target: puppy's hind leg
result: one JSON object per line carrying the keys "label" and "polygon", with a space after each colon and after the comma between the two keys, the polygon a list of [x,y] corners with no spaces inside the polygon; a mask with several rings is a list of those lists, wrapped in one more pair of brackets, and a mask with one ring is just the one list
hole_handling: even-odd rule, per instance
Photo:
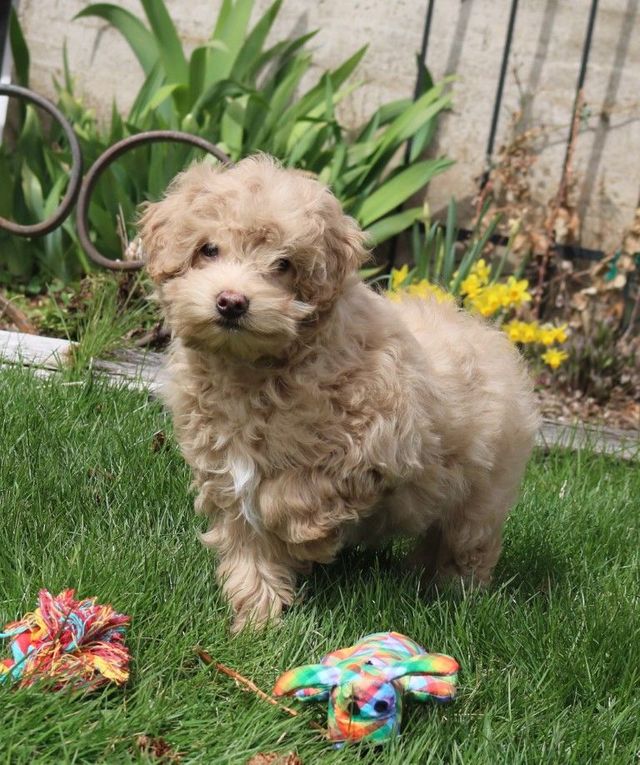
{"label": "puppy's hind leg", "polygon": [[514,486],[486,486],[473,492],[465,502],[456,508],[449,509],[445,515],[431,526],[419,544],[413,556],[414,561],[419,560],[425,572],[425,578],[436,582],[448,579],[461,579],[470,585],[484,585],[490,582],[493,570],[499,558],[502,545],[502,529],[506,517],[515,499],[517,493]]}
{"label": "puppy's hind leg", "polygon": [[233,520],[217,525],[201,537],[205,545],[215,548],[218,555],[216,575],[225,596],[230,603],[235,615],[231,631],[236,634],[246,626],[260,628],[268,622],[279,618],[284,607],[293,603],[296,578],[296,569],[280,543],[258,534],[242,520]]}

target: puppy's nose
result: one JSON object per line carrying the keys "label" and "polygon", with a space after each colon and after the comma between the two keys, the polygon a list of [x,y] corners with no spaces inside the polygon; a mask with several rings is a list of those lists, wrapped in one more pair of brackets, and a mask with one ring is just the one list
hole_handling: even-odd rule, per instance
{"label": "puppy's nose", "polygon": [[217,296],[216,305],[217,309],[221,316],[228,319],[237,319],[247,312],[249,304],[249,300],[245,295],[232,291],[223,291]]}

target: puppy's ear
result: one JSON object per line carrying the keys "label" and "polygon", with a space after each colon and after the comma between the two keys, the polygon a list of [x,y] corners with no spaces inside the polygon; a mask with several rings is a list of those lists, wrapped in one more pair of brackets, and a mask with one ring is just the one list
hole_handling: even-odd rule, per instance
{"label": "puppy's ear", "polygon": [[190,223],[190,212],[199,197],[210,191],[214,185],[216,176],[225,169],[200,162],[176,176],[167,189],[164,199],[158,202],[145,204],[142,208],[138,226],[145,256],[147,270],[152,279],[158,284],[186,269],[192,253],[193,232]]}
{"label": "puppy's ear", "polygon": [[339,281],[343,280],[347,275],[356,271],[369,258],[369,253],[365,247],[366,236],[355,220],[340,211],[339,215],[334,217],[326,231],[326,239],[328,249],[335,259],[334,267]]}
{"label": "puppy's ear", "polygon": [[323,253],[323,258],[315,261],[313,269],[300,286],[300,292],[304,299],[314,305],[321,312],[330,308],[338,295],[346,278],[355,272],[367,259],[369,255],[365,247],[365,236],[354,219],[345,215],[338,201],[327,189],[315,217],[315,227],[319,235],[319,244]]}

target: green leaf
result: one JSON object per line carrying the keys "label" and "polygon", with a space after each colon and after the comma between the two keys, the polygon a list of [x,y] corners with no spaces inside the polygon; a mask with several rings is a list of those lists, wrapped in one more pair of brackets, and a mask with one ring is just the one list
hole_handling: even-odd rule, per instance
{"label": "green leaf", "polygon": [[253,67],[246,73],[246,77],[253,77],[259,72],[268,64],[275,59],[277,62],[274,67],[276,75],[281,65],[290,58],[318,33],[318,30],[314,30],[298,38],[291,40],[286,40],[276,44],[262,54],[257,58]]}
{"label": "green leaf", "polygon": [[217,82],[208,88],[200,97],[193,107],[193,114],[197,115],[211,104],[214,104],[227,96],[250,95],[263,104],[264,108],[268,107],[267,103],[258,92],[239,83],[232,80],[224,80]]}
{"label": "green leaf", "polygon": [[20,25],[15,7],[11,8],[9,31],[11,51],[17,82],[24,87],[28,87],[29,81],[30,58],[28,48]]}
{"label": "green leaf", "polygon": [[142,115],[148,111],[148,105],[155,93],[162,85],[164,78],[164,73],[160,62],[158,60],[147,76],[142,86],[138,92],[129,113],[128,122],[138,124]]}
{"label": "green leaf", "polygon": [[364,280],[370,279],[382,273],[385,268],[384,264],[378,266],[360,269],[358,273],[361,279]]}
{"label": "green leaf", "polygon": [[13,181],[13,169],[9,162],[6,153],[0,145],[0,177],[4,182],[0,184],[0,215],[11,219],[13,210],[13,191],[12,187]]}
{"label": "green leaf", "polygon": [[384,218],[371,225],[365,229],[368,245],[373,247],[400,233],[408,228],[419,219],[422,213],[422,207],[414,207]]}
{"label": "green leaf", "polygon": [[25,201],[29,210],[32,215],[34,220],[41,221],[45,219],[44,210],[44,201],[41,183],[35,174],[25,162],[22,167],[21,178],[22,176],[22,189]]}
{"label": "green leaf", "polygon": [[452,160],[445,158],[422,161],[401,171],[377,188],[375,192],[365,199],[358,212],[357,216],[361,224],[366,227],[400,205],[426,185],[431,178],[445,170],[453,164]]}
{"label": "green leaf", "polygon": [[384,153],[394,151],[397,146],[412,136],[423,126],[451,103],[451,94],[441,95],[447,81],[443,81],[422,96],[392,122],[380,138],[380,144],[373,161],[379,159]]}
{"label": "green leaf", "polygon": [[62,193],[67,183],[67,179],[66,174],[60,174],[51,188],[47,196],[43,206],[43,215],[45,219],[51,216],[59,204]]}
{"label": "green leaf", "polygon": [[411,99],[401,99],[381,105],[374,113],[365,127],[358,136],[357,141],[369,141],[378,129],[396,118],[412,105]]}
{"label": "green leaf", "polygon": [[[450,289],[453,295],[458,295],[460,284],[467,276],[473,263],[480,257],[487,243],[493,234],[500,220],[500,216],[496,215],[490,222],[482,236],[471,245],[463,257]],[[483,215],[487,208],[486,205],[475,229],[478,230]]]}
{"label": "green leaf", "polygon": [[254,70],[258,59],[262,53],[262,48],[269,33],[282,4],[282,0],[275,0],[259,20],[244,41],[236,56],[230,76],[235,79],[241,80]]}
{"label": "green leaf", "polygon": [[171,83],[173,84],[164,85],[157,89],[149,100],[144,110],[140,115],[140,119],[144,118],[146,113],[154,110],[170,97],[173,92],[180,87],[177,83]]}
{"label": "green leaf", "polygon": [[[263,143],[273,128],[277,126],[287,125],[293,127],[295,119],[289,110],[285,110],[301,80],[310,67],[312,58],[307,54],[299,54],[294,57],[286,75],[276,88],[270,99],[268,112],[254,140],[253,147],[263,149]],[[280,153],[271,148],[274,153]]]}
{"label": "green leaf", "polygon": [[429,120],[416,132],[411,140],[411,147],[409,155],[409,162],[415,162],[434,138],[437,127],[437,119],[434,117]]}
{"label": "green leaf", "polygon": [[178,34],[165,5],[164,0],[140,0],[142,4],[155,37],[159,55],[164,67],[166,77],[170,82],[188,86],[188,66]]}
{"label": "green leaf", "polygon": [[124,128],[122,119],[117,107],[115,98],[112,103],[111,120],[109,134],[109,143],[112,144],[120,140],[124,137]]}
{"label": "green leaf", "polygon": [[521,228],[521,224],[519,221],[518,224],[513,227],[502,255],[499,261],[493,263],[490,276],[489,283],[492,284],[496,283],[500,278],[512,251],[516,238],[520,232]]}
{"label": "green leaf", "polygon": [[156,38],[135,15],[120,7],[109,3],[96,3],[88,6],[79,12],[74,18],[94,16],[103,19],[113,26],[126,40],[137,58],[145,74],[148,75],[159,58],[159,52]]}
{"label": "green leaf", "polygon": [[189,100],[192,105],[197,101],[204,88],[206,65],[206,59],[208,51],[207,46],[201,46],[194,49],[191,55],[189,66],[189,85],[190,93]]}
{"label": "green leaf", "polygon": [[455,199],[451,197],[448,207],[445,233],[443,279],[444,283],[448,285],[452,277],[455,263],[455,243],[457,239],[457,229],[456,225],[457,217],[457,208]]}
{"label": "green leaf", "polygon": [[221,137],[224,142],[229,148],[233,158],[237,158],[241,155],[243,142],[244,128],[243,130],[249,96],[245,95],[231,100],[228,102],[221,121]]}
{"label": "green leaf", "polygon": [[[327,127],[327,123],[324,121],[313,125],[311,129],[306,132],[296,143],[287,157],[287,166],[296,166],[301,165],[308,168],[308,159],[314,145],[318,138]],[[306,158],[306,162],[302,160]]]}
{"label": "green leaf", "polygon": [[212,48],[208,51],[205,81],[206,86],[210,86],[218,81],[229,77],[235,61],[244,41],[247,37],[247,29],[255,0],[224,0],[218,16],[217,22],[211,40],[223,42],[225,46],[224,50]]}
{"label": "green leaf", "polygon": [[434,231],[434,237],[432,243],[432,259],[434,263],[433,275],[432,280],[436,283],[443,284],[444,281],[442,277],[443,273],[445,251],[444,251],[442,227],[440,225],[436,225]]}
{"label": "green leaf", "polygon": [[363,46],[355,54],[345,61],[342,65],[332,72],[328,72],[321,77],[318,83],[305,94],[282,115],[283,123],[292,120],[296,120],[309,112],[322,102],[325,97],[326,91],[325,78],[330,78],[331,86],[335,92],[339,88],[353,72],[364,56],[367,50],[367,46]]}

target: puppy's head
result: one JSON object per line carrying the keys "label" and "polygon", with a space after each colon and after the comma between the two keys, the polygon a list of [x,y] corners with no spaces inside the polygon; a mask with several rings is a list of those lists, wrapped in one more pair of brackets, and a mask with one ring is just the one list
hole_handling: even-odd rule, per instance
{"label": "puppy's head", "polygon": [[250,360],[269,355],[282,356],[313,319],[331,310],[346,280],[366,258],[362,234],[354,220],[344,215],[336,199],[323,184],[299,172],[283,169],[273,159],[256,155],[230,168],[198,164],[175,178],[163,200],[147,206],[141,218],[140,228],[149,274],[157,284],[169,325],[185,344],[205,350],[228,352]]}

